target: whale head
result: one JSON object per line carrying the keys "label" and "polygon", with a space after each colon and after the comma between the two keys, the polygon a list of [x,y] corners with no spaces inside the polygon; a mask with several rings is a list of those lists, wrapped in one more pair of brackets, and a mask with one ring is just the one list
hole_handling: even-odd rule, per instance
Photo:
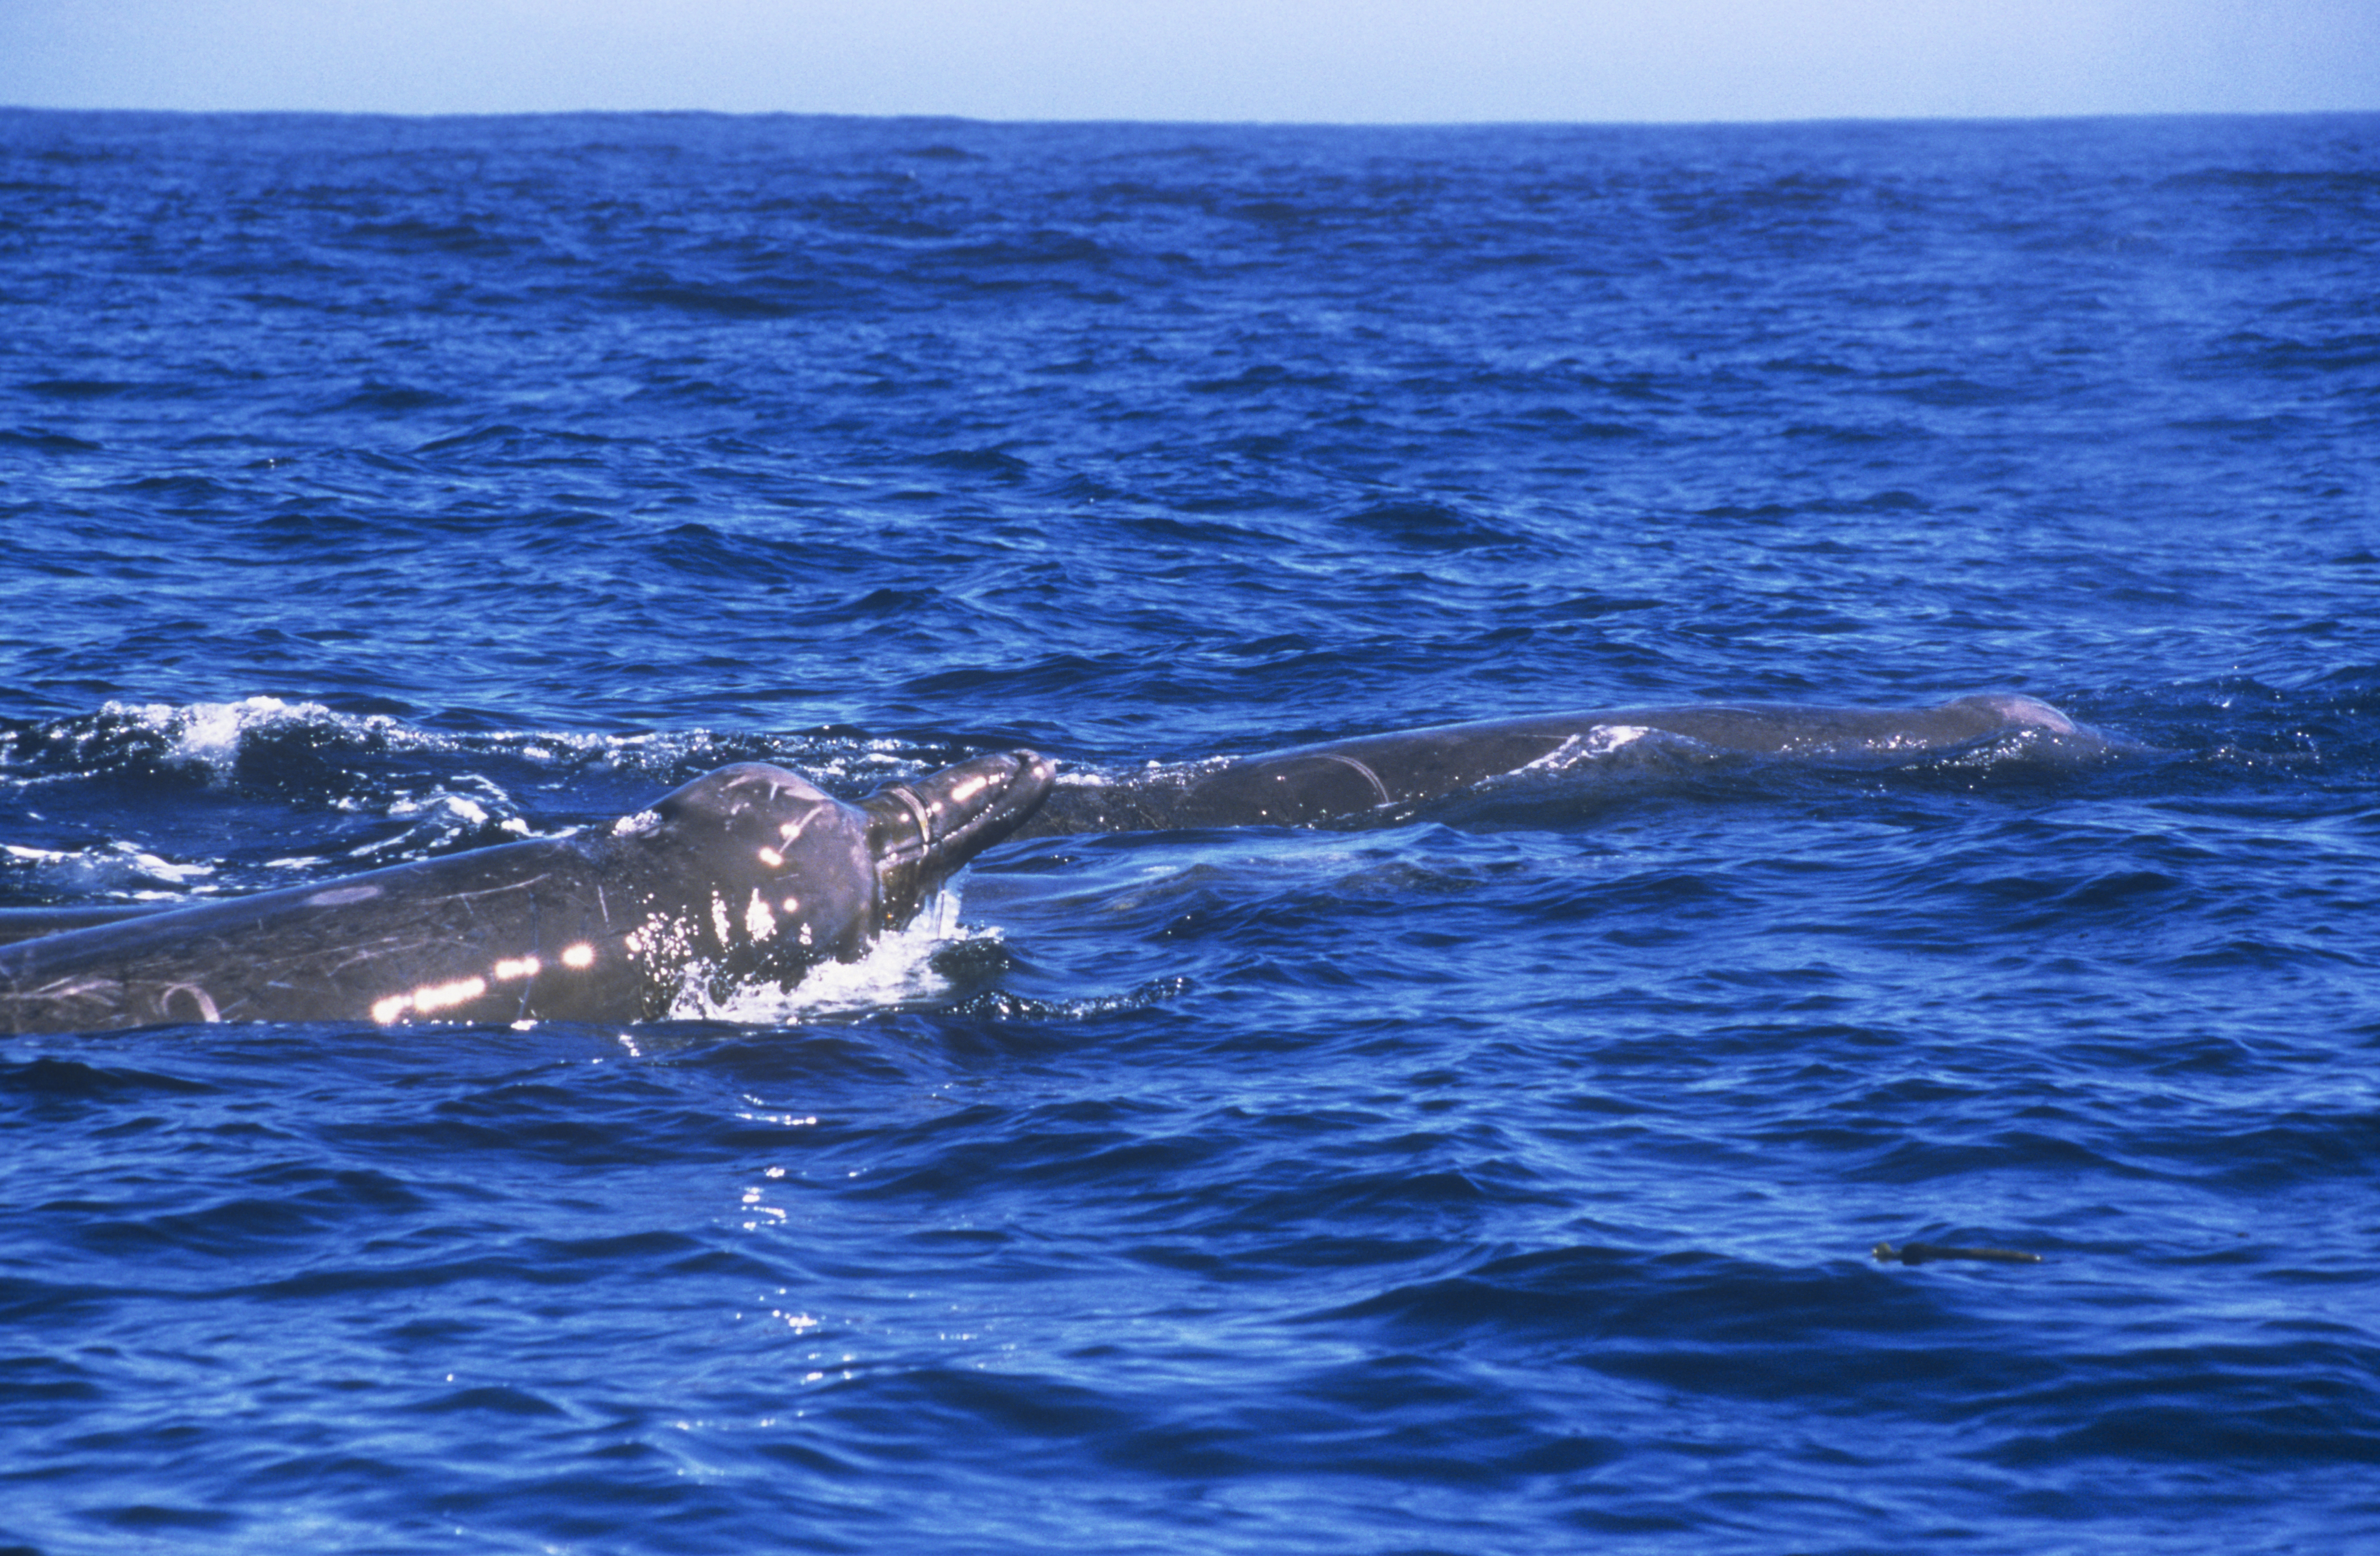
{"label": "whale head", "polygon": [[885,932],[905,925],[959,867],[1016,829],[1042,802],[1055,775],[1051,763],[1033,752],[1015,751],[976,757],[926,777],[885,785],[856,804],[837,799],[792,770],[758,761],[723,767],[683,787],[622,824],[623,842],[677,885],[644,896],[651,914],[635,938],[650,972],[663,977],[672,966],[699,966],[718,987],[759,976],[787,983],[820,960],[853,959]]}
{"label": "whale head", "polygon": [[846,803],[791,770],[763,763],[738,764],[695,779],[602,833],[542,838],[406,863],[338,880],[203,903],[131,920],[72,925],[0,949],[0,1031],[81,1031],[190,1021],[273,1020],[495,1022],[648,1020],[724,997],[756,979],[788,987],[821,960],[853,959],[887,930],[903,925],[950,874],[1026,821],[1050,788],[1051,765],[1028,751],[986,755]]}

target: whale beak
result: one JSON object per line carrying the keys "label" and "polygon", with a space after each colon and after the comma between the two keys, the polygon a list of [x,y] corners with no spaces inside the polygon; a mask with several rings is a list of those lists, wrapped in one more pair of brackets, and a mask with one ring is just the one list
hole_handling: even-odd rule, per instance
{"label": "whale beak", "polygon": [[1055,776],[1055,764],[1035,752],[1021,750],[979,756],[915,780],[887,784],[860,802],[879,876],[880,924],[887,929],[906,923],[933,891],[976,855],[1008,837],[1032,816],[1049,792]]}

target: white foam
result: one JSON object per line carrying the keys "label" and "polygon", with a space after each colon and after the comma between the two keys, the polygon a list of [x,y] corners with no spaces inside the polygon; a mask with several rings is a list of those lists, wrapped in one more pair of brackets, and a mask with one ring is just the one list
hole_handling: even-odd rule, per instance
{"label": "white foam", "polygon": [[441,784],[422,792],[400,791],[382,807],[387,817],[410,823],[406,832],[351,849],[346,854],[350,859],[371,860],[411,853],[492,827],[508,835],[525,837],[532,835],[528,822],[513,813],[517,808],[509,794],[499,786],[476,775],[463,775],[455,781],[473,790],[464,794]]}
{"label": "white foam", "polygon": [[1654,733],[1649,727],[1621,725],[1597,725],[1582,734],[1569,735],[1558,748],[1522,766],[1521,771],[1562,772],[1578,763],[1610,754]]}
{"label": "white foam", "polygon": [[117,858],[128,861],[145,876],[176,885],[187,885],[215,874],[212,864],[176,864],[147,851],[128,841],[117,840],[110,845],[111,850]]}
{"label": "white foam", "polygon": [[200,890],[200,884],[216,873],[212,864],[176,862],[151,852],[133,842],[121,839],[82,850],[60,850],[17,844],[0,845],[0,854],[40,871],[63,873],[71,889],[128,893],[142,897],[168,897],[185,894],[152,889],[164,887]]}
{"label": "white foam", "polygon": [[389,805],[386,814],[394,818],[442,813],[445,817],[471,826],[485,826],[492,819],[485,807],[477,802],[442,790],[424,797],[403,796]]}
{"label": "white foam", "polygon": [[767,985],[747,985],[716,1001],[702,991],[700,976],[691,974],[669,1013],[674,1019],[720,1019],[747,1025],[790,1025],[820,1016],[946,997],[952,985],[932,965],[934,956],[948,945],[973,940],[997,940],[997,930],[967,928],[959,923],[960,903],[957,892],[946,887],[905,928],[884,935],[855,961],[818,963],[789,991]]}

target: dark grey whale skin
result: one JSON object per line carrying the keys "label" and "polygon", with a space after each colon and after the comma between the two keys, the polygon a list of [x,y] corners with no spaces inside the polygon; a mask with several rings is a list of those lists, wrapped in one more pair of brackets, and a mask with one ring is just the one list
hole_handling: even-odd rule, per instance
{"label": "dark grey whale skin", "polygon": [[2058,759],[2086,759],[2123,749],[2119,743],[2074,722],[2046,703],[2015,694],[1968,695],[1925,708],[1863,709],[1789,705],[1716,705],[1578,712],[1447,726],[1304,746],[1215,763],[1164,767],[1114,781],[1061,783],[1015,837],[1251,826],[1300,826],[1349,820],[1438,799],[1563,754],[1565,747],[1633,730],[1680,736],[1712,754],[1848,760],[1903,760],[2020,736]]}
{"label": "dark grey whale skin", "polygon": [[633,1021],[665,1017],[696,975],[724,988],[760,978],[788,984],[819,960],[854,957],[884,930],[906,923],[941,881],[1028,815],[1051,785],[1052,766],[1029,751],[980,756],[911,783],[889,785],[855,805],[833,799],[792,771],[759,762],[723,767],[676,790],[603,833],[506,845],[304,887],[76,928],[0,947],[0,1031],[93,1031],[182,1021]]}
{"label": "dark grey whale skin", "polygon": [[1910,710],[1725,704],[1571,713],[1396,732],[1053,788],[1053,766],[1030,751],[986,755],[845,805],[786,769],[755,762],[722,769],[681,789],[603,835],[504,846],[306,887],[133,917],[121,909],[59,909],[68,928],[34,911],[18,922],[40,936],[0,947],[0,1031],[67,1031],[209,1020],[642,1020],[666,1016],[697,976],[712,994],[758,979],[788,985],[819,960],[853,957],[884,930],[904,923],[951,872],[1002,838],[1120,831],[1363,823],[1531,767],[1658,731],[1709,754],[1895,762],[2015,739],[2052,760],[2086,760],[2131,749],[2029,696],[1993,693]]}

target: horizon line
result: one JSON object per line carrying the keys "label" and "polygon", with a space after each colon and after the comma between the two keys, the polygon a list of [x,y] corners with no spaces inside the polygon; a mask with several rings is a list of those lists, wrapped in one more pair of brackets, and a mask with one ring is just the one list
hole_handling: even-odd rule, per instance
{"label": "horizon line", "polygon": [[1782,116],[1580,119],[1521,118],[1371,119],[1125,117],[1111,115],[1009,117],[936,112],[865,113],[828,110],[683,107],[615,107],[433,110],[251,107],[206,108],[0,103],[0,113],[211,117],[371,118],[413,121],[601,117],[705,117],[727,119],[797,118],[891,124],[911,122],[1002,127],[1123,126],[1140,127],[1416,129],[1706,127],[1821,125],[2000,125],[2124,121],[2380,117],[2380,107],[2179,110],[2108,110],[2028,114],[1952,113],[1888,115],[1837,114]]}

